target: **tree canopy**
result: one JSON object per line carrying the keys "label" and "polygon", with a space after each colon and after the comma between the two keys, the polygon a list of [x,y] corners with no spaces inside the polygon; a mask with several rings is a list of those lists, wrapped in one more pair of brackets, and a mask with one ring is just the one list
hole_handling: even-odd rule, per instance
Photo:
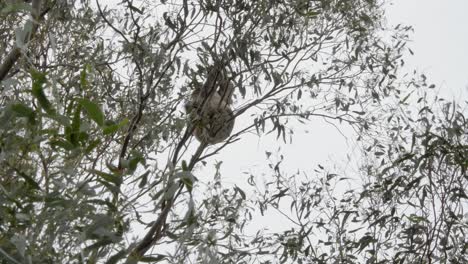
{"label": "tree canopy", "polygon": [[[176,0],[172,1],[112,0],[7,0],[0,3],[0,102],[0,263],[390,263],[468,263],[468,218],[467,209],[468,127],[465,102],[453,102],[437,97],[426,75],[402,75],[405,56],[413,52],[406,46],[412,27],[402,25],[388,25],[385,19],[385,0]],[[213,160],[250,133],[288,143],[294,138],[294,123],[312,124],[318,118],[352,129],[359,151],[355,161],[360,165],[358,172],[344,172],[318,165],[316,170],[291,174],[282,168],[282,161],[291,157],[268,153],[265,162],[270,168],[263,181],[257,181],[256,174],[246,178],[246,188],[222,181],[219,162]],[[222,67],[224,74],[234,86],[232,112],[236,120],[233,132],[219,144],[201,144],[192,136],[193,128],[184,107],[194,92],[204,88],[213,68]],[[270,231],[258,225],[252,233],[251,225],[257,215],[268,215],[271,210],[279,212],[291,224],[281,231]],[[202,177],[198,174],[211,166],[216,169],[214,177]]]}

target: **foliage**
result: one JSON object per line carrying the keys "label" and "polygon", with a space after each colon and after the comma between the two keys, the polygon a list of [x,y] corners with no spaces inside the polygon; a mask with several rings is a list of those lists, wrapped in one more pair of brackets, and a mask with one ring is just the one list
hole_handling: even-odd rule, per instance
{"label": "foliage", "polygon": [[269,238],[284,246],[277,248],[280,259],[292,258],[298,263],[463,263],[468,261],[466,234],[468,230],[467,197],[468,177],[467,173],[468,129],[465,107],[436,98],[432,101],[424,91],[413,103],[406,105],[400,101],[392,111],[378,112],[381,120],[375,133],[361,138],[363,149],[361,172],[361,183],[356,187],[342,190],[339,186],[350,182],[352,174],[346,173],[342,175],[333,173],[319,165],[313,176],[298,174],[288,175],[280,168],[281,160],[272,160],[275,178],[266,184],[266,189],[259,190],[257,203],[263,212],[270,208],[288,216],[292,228]]}
{"label": "foliage", "polygon": [[[0,56],[0,257],[1,263],[134,263],[138,262],[269,263],[274,260],[291,263],[363,263],[415,262],[428,259],[466,262],[466,216],[462,215],[466,204],[466,122],[463,111],[456,104],[448,104],[435,113],[428,105],[420,109],[418,115],[409,117],[398,111],[386,111],[385,107],[396,100],[399,107],[408,107],[408,89],[396,82],[410,27],[398,26],[391,29],[384,24],[383,2],[374,0],[338,1],[269,0],[251,1],[244,0],[118,1],[87,1],[30,0],[0,2],[0,50],[6,50]],[[286,142],[293,135],[292,120],[311,121],[315,117],[352,125],[367,149],[369,163],[365,168],[364,186],[335,196],[336,184],[347,179],[320,167],[317,173],[321,178],[286,176],[280,169],[281,160],[271,163],[272,175],[264,187],[250,179],[248,183],[260,192],[251,193],[237,186],[231,186],[221,180],[218,162],[214,181],[194,177],[214,157],[252,131],[263,137],[270,133]],[[234,109],[238,121],[234,132],[226,142],[205,148],[199,147],[189,131],[183,105],[193,90],[203,85],[209,68],[220,61],[227,64],[226,70],[236,86]],[[273,209],[284,212],[283,200],[290,200],[290,210],[283,213],[293,222],[286,232],[268,233],[260,229],[253,235],[246,230],[255,215]],[[372,141],[374,133],[379,133],[383,139]],[[389,130],[380,131],[385,124]]]}

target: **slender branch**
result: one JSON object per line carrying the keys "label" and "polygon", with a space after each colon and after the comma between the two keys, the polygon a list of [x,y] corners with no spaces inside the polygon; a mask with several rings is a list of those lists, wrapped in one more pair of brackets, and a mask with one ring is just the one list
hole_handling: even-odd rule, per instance
{"label": "slender branch", "polygon": [[[183,184],[179,182],[179,187],[177,193],[170,198],[166,199],[161,212],[157,219],[153,224],[150,229],[142,240],[138,244],[130,254],[127,262],[131,260],[137,260],[141,259],[144,255],[162,236],[163,228],[165,225],[167,217],[179,195],[180,195],[183,189]],[[188,167],[189,172],[193,169],[200,156],[203,152],[207,145],[206,143],[201,143],[193,156]],[[176,157],[176,154],[173,155]],[[180,141],[183,142],[183,140]],[[177,160],[177,158],[174,159]]]}
{"label": "slender branch", "polygon": [[104,14],[103,10],[102,10],[98,0],[96,0],[96,4],[98,8],[100,16],[103,18],[104,22],[108,25],[117,33],[128,43],[131,43],[128,38],[127,38],[123,32],[118,29],[108,20]]}
{"label": "slender branch", "polygon": [[196,151],[192,157],[188,166],[188,170],[190,171],[193,170],[193,169],[195,165],[200,159],[200,157],[203,152],[208,145],[207,143],[200,143],[200,144]]}
{"label": "slender branch", "polygon": [[143,116],[143,112],[145,107],[145,98],[140,98],[140,101],[137,114],[133,117],[130,125],[128,129],[126,137],[125,137],[119,157],[118,168],[119,170],[122,169],[122,161],[125,157],[129,143],[132,137],[134,132],[137,128],[138,124]]}
{"label": "slender branch", "polygon": [[130,260],[137,260],[141,259],[154,243],[161,238],[163,226],[164,226],[168,215],[176,198],[181,192],[182,188],[179,188],[178,193],[173,197],[167,200],[164,208],[159,216],[145,236],[137,246],[131,253],[127,262]]}
{"label": "slender branch", "polygon": [[[304,113],[284,114],[271,115],[263,118],[258,121],[265,121],[273,118],[288,117],[294,117],[307,118],[311,116],[321,117],[325,119],[325,120],[330,119],[348,122],[350,124],[354,124],[358,122],[351,120],[342,117],[347,115],[345,114],[337,116],[331,116],[323,114],[308,112]],[[257,125],[254,123],[233,134],[220,146],[211,152],[204,155],[198,158],[195,163],[209,157],[217,154],[217,153],[228,145],[240,140],[239,136]]]}
{"label": "slender branch", "polygon": [[19,48],[17,47],[15,47],[8,55],[2,65],[0,65],[0,81],[4,79],[10,70],[18,59],[21,53]]}
{"label": "slender branch", "polygon": [[0,249],[0,254],[4,256],[5,258],[6,259],[12,263],[16,264],[20,264],[20,262],[15,259],[6,252],[1,248]]}

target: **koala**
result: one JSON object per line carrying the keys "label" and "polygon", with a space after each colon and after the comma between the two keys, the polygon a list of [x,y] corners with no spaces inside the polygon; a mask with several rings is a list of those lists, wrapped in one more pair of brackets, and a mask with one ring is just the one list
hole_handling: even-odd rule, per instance
{"label": "koala", "polygon": [[219,67],[212,67],[209,72],[206,80],[203,86],[193,90],[189,100],[185,105],[185,109],[189,117],[190,124],[193,128],[193,134],[197,140],[208,145],[220,143],[229,137],[233,129],[235,116],[231,108],[232,102],[232,98],[235,88],[231,81],[226,76],[225,70]]}

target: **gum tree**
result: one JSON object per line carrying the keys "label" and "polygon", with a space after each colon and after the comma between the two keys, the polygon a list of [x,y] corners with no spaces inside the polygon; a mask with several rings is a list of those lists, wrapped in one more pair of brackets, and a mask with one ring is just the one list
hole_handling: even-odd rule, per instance
{"label": "gum tree", "polygon": [[[280,258],[285,261],[320,259],[313,247],[303,247],[303,240],[279,234],[268,236],[259,232],[254,237],[243,233],[254,212],[275,204],[275,199],[247,198],[245,190],[222,183],[218,174],[213,183],[199,179],[192,173],[195,167],[203,171],[203,165],[251,131],[263,137],[272,132],[276,137],[285,141],[292,136],[291,119],[307,123],[319,117],[338,123],[346,123],[365,135],[377,121],[368,111],[379,107],[389,98],[399,98],[401,90],[394,84],[398,68],[403,64],[402,56],[409,27],[387,27],[384,22],[383,1],[370,0],[346,1],[263,0],[259,1],[230,0],[130,1],[85,1],[30,0],[0,2],[0,33],[2,37],[0,60],[1,101],[0,156],[0,252],[4,262],[23,263],[99,263],[181,261],[245,263]],[[192,138],[183,107],[192,90],[203,85],[210,66],[222,61],[230,78],[236,84],[234,110],[238,122],[233,133],[225,142],[203,148]],[[300,229],[301,238],[308,237],[310,230]]]}

